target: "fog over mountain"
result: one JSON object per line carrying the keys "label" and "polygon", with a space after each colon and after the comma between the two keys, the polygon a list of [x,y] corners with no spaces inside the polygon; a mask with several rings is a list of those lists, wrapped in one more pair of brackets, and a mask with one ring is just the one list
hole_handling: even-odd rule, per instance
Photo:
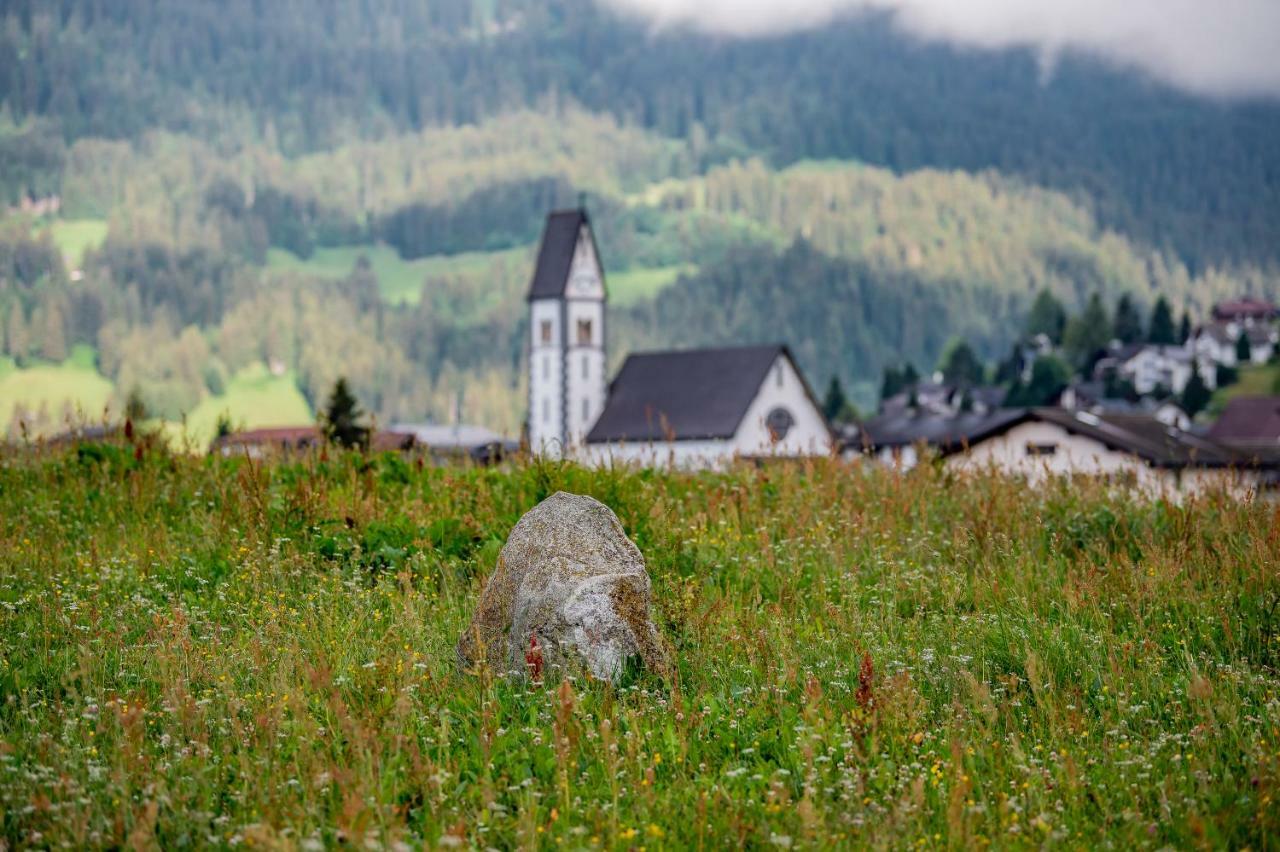
{"label": "fog over mountain", "polygon": [[741,37],[753,37],[818,27],[840,16],[877,11],[887,12],[902,31],[923,38],[979,48],[1027,47],[1039,51],[1044,69],[1049,73],[1061,52],[1072,51],[1093,55],[1117,65],[1138,68],[1159,79],[1194,93],[1215,96],[1280,96],[1280,4],[1272,0],[1127,0],[1119,3],[1108,0],[810,0],[600,0],[608,5],[651,19],[659,27],[687,26],[708,32]]}

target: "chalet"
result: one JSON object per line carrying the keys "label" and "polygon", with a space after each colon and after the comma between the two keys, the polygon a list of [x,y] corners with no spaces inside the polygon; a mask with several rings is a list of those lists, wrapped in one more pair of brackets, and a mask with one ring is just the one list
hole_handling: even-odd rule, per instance
{"label": "chalet", "polygon": [[1200,359],[1225,367],[1238,367],[1238,338],[1244,334],[1249,342],[1250,364],[1261,364],[1269,361],[1275,351],[1278,334],[1274,327],[1262,323],[1249,324],[1221,321],[1216,321],[1199,327],[1194,332],[1188,346]]}
{"label": "chalet", "polygon": [[529,387],[527,432],[531,451],[542,455],[573,456],[598,465],[614,461],[699,467],[717,466],[735,457],[826,455],[835,441],[815,398],[786,345],[751,346],[638,353],[628,357],[611,383],[606,377],[606,283],[589,218],[583,209],[552,212],[547,219],[529,292]]}
{"label": "chalet", "polygon": [[1033,486],[1056,476],[1090,476],[1128,486],[1148,494],[1171,497],[1219,488],[1238,494],[1252,493],[1267,485],[1277,459],[1242,453],[1214,439],[1170,426],[1147,414],[1095,414],[1058,408],[1008,409],[984,415],[968,415],[956,418],[920,417],[908,421],[876,419],[865,424],[860,448],[883,462],[906,468],[919,462],[918,454],[924,449],[940,457],[943,464],[958,470],[994,469],[1021,477]]}
{"label": "chalet", "polygon": [[1233,323],[1241,326],[1264,325],[1269,324],[1280,317],[1280,310],[1273,304],[1264,300],[1248,297],[1220,302],[1213,307],[1212,314],[1214,320],[1225,323]]}

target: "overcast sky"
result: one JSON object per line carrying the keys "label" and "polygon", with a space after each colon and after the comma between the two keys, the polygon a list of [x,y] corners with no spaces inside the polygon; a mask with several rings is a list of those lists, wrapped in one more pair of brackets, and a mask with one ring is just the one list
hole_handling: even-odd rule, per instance
{"label": "overcast sky", "polygon": [[688,26],[723,35],[751,37],[820,26],[838,15],[865,9],[887,9],[901,30],[921,37],[986,48],[1029,47],[1039,50],[1049,65],[1064,49],[1086,52],[1119,64],[1138,67],[1165,81],[1197,93],[1213,95],[1280,95],[1280,0],[600,0],[608,5],[647,17],[659,26]]}

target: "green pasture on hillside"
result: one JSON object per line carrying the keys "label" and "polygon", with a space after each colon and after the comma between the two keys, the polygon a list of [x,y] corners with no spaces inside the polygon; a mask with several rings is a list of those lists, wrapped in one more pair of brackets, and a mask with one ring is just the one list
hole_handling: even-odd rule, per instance
{"label": "green pasture on hillside", "polygon": [[78,269],[82,263],[84,255],[87,250],[100,247],[106,238],[108,229],[107,221],[100,219],[74,219],[70,220],[58,219],[50,223],[49,228],[53,240],[69,269]]}
{"label": "green pasture on hillside", "polygon": [[189,441],[195,449],[204,449],[215,435],[219,418],[226,414],[234,429],[249,429],[282,426],[308,425],[314,421],[314,415],[298,387],[295,373],[290,370],[279,376],[272,375],[264,364],[255,364],[240,371],[229,380],[224,394],[206,398],[189,413],[184,424],[167,424],[167,432],[176,439]]}
{"label": "green pasture on hillside", "polygon": [[7,431],[13,422],[15,412],[20,410],[35,417],[28,425],[32,435],[64,431],[68,414],[76,423],[101,420],[114,391],[113,384],[97,372],[93,348],[78,344],[61,364],[37,363],[19,368],[10,357],[0,357],[0,430]]}
{"label": "green pasture on hillside", "polygon": [[[905,476],[827,461],[688,475],[517,461],[502,469],[438,468],[391,456],[326,454],[279,462],[172,455],[143,436],[135,445],[87,444],[58,451],[0,448],[0,713],[0,842],[8,848],[581,849],[987,848],[1086,849],[1273,848],[1280,833],[1280,518],[1272,506],[1211,495],[1179,505],[1150,501],[1077,478],[1031,491],[1015,480],[922,467]],[[539,682],[494,670],[460,671],[453,650],[510,530],[523,513],[557,489],[592,495],[612,507],[648,562],[655,620],[675,663],[665,674],[628,666],[614,686],[576,672]]]}
{"label": "green pasture on hillside", "polygon": [[428,277],[437,276],[480,273],[493,263],[505,257],[518,258],[531,250],[523,248],[494,252],[474,252],[444,256],[433,256],[412,260],[403,260],[394,248],[385,245],[318,248],[311,257],[303,260],[284,249],[272,248],[268,255],[268,266],[272,268],[301,271],[311,274],[338,277],[350,276],[360,256],[367,258],[379,283],[379,289],[384,299],[390,303],[416,304],[420,298],[423,285]]}

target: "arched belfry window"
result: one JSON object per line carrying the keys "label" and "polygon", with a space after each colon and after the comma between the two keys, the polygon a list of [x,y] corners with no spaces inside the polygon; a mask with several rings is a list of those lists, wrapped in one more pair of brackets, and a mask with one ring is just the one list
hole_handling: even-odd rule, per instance
{"label": "arched belfry window", "polygon": [[577,321],[577,341],[578,345],[590,345],[592,342],[592,321],[589,319],[582,319]]}

